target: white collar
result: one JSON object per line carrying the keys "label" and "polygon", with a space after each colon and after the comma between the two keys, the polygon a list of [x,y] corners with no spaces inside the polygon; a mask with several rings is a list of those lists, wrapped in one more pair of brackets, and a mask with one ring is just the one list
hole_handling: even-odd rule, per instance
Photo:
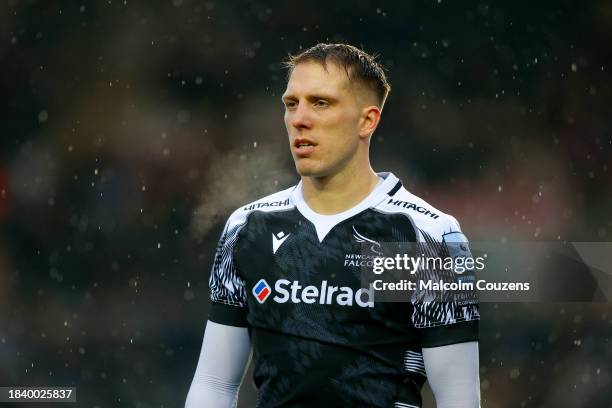
{"label": "white collar", "polygon": [[385,199],[390,191],[393,190],[399,181],[398,178],[389,172],[376,173],[383,181],[377,185],[371,193],[359,203],[351,208],[338,214],[324,215],[314,212],[304,200],[302,188],[302,182],[300,181],[292,193],[291,197],[297,208],[300,213],[315,226],[319,241],[322,242],[325,237],[334,226],[347,219],[367,209],[375,206]]}

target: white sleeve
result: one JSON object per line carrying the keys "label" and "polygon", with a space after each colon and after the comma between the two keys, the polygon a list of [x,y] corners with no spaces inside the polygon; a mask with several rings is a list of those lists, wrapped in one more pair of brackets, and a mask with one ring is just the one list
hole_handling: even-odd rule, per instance
{"label": "white sleeve", "polygon": [[192,383],[186,399],[185,408],[227,408],[234,407],[237,401],[238,390],[250,352],[250,342],[247,328],[230,326],[216,323],[209,320],[206,327],[200,356]]}
{"label": "white sleeve", "polygon": [[436,400],[436,408],[480,408],[479,354],[477,341],[467,342],[422,349],[425,368],[430,385]]}

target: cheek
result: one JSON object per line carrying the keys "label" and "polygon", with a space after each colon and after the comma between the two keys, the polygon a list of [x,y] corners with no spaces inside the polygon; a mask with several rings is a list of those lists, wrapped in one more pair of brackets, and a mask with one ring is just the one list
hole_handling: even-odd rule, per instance
{"label": "cheek", "polygon": [[334,120],[338,127],[340,129],[347,134],[354,133],[358,132],[359,126],[360,117],[359,112],[353,109],[345,109],[337,115],[337,116]]}
{"label": "cheek", "polygon": [[357,149],[358,145],[358,137],[354,131],[354,127],[350,123],[346,123],[341,126],[337,126],[335,132],[331,133],[328,142],[328,149],[326,149],[329,156],[339,159],[352,155]]}
{"label": "cheek", "polygon": [[358,118],[354,115],[350,113],[346,113],[339,116],[336,121],[336,138],[338,141],[338,143],[347,146],[347,148],[357,141],[358,137],[358,128],[359,130]]}

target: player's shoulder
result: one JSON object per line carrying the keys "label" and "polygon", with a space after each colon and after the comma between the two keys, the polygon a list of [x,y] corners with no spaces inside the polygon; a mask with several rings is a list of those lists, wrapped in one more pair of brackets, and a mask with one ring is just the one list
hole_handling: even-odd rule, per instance
{"label": "player's shoulder", "polygon": [[435,207],[423,199],[409,192],[406,188],[402,186],[392,195],[378,205],[376,208],[386,213],[393,213],[404,214],[410,218],[415,228],[421,232],[429,235],[437,240],[441,240],[444,235],[453,232],[460,232],[460,227],[458,221],[451,215],[446,213]]}
{"label": "player's shoulder", "polygon": [[228,222],[230,224],[244,223],[250,214],[256,211],[267,212],[274,212],[292,209],[295,205],[292,198],[292,194],[296,186],[293,186],[286,189],[279,191],[243,205],[235,209],[229,217]]}

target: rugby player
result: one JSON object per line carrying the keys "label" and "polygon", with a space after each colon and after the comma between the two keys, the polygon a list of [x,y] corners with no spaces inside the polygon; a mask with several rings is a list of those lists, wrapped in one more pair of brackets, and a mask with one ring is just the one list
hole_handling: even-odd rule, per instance
{"label": "rugby player", "polygon": [[200,356],[185,407],[227,408],[236,405],[238,388],[251,350],[258,396],[257,407],[360,407],[413,408],[422,406],[421,387],[428,379],[439,408],[474,408],[480,406],[478,351],[478,303],[377,303],[368,289],[361,288],[359,258],[363,242],[372,243],[372,252],[380,242],[424,242],[444,245],[446,236],[462,236],[458,221],[407,191],[391,172],[374,173],[369,160],[369,147],[390,88],[383,69],[370,54],[347,44],[319,44],[287,60],[288,82],[282,98],[290,148],[301,181],[295,186],[242,206],[230,215],[218,245],[210,278],[211,304]]}

